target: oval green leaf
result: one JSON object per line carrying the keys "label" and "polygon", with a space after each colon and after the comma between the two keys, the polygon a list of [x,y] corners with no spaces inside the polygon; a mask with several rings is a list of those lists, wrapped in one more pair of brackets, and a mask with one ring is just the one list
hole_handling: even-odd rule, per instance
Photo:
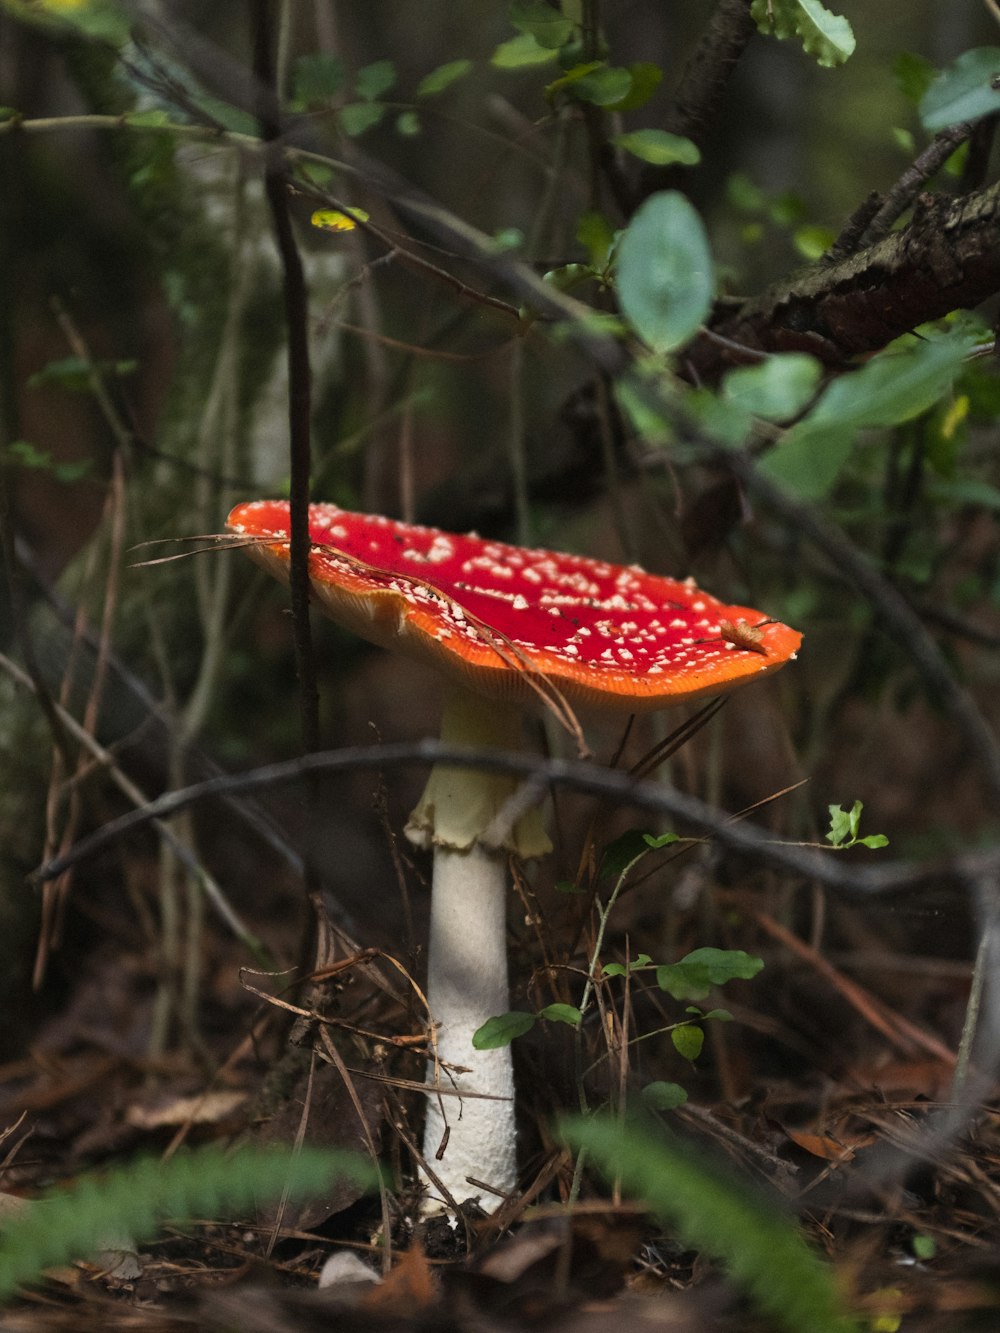
{"label": "oval green leaf", "polygon": [[610,141],[641,160],[654,165],[664,166],[679,163],[686,165],[694,165],[700,161],[700,153],[696,145],[689,139],[660,129],[650,128],[618,135]]}
{"label": "oval green leaf", "polygon": [[513,1011],[502,1015],[491,1017],[472,1035],[472,1046],[478,1050],[487,1050],[507,1046],[516,1038],[530,1030],[536,1022],[536,1014],[520,1011]]}
{"label": "oval green leaf", "polygon": [[681,1056],[691,1062],[695,1061],[700,1054],[704,1043],[704,1031],[696,1025],[686,1025],[674,1029],[671,1033],[671,1039],[675,1048]]}
{"label": "oval green leaf", "polygon": [[688,1099],[688,1095],[685,1089],[676,1083],[661,1081],[656,1081],[643,1087],[640,1094],[642,1104],[650,1110],[658,1111],[671,1110],[683,1105]]}
{"label": "oval green leaf", "polygon": [[640,338],[655,351],[664,354],[684,345],[698,329],[708,313],[714,290],[713,264],[705,231],[699,215],[687,199],[676,191],[656,193],[644,202],[621,237],[617,254],[617,294],[623,314]]}
{"label": "oval green leaf", "polygon": [[965,51],[933,80],[920,100],[918,111],[923,127],[932,133],[962,121],[974,120],[1000,110],[1000,91],[992,88],[992,81],[1000,72],[1000,48],[984,47]]}

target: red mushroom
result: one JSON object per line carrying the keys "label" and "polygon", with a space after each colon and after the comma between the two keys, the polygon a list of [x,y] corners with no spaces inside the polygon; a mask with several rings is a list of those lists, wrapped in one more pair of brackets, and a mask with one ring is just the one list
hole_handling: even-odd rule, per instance
{"label": "red mushroom", "polygon": [[[316,602],[333,619],[368,640],[437,664],[449,682],[441,735],[448,741],[510,749],[520,744],[520,707],[536,693],[629,713],[719,694],[777,669],[794,657],[802,636],[750,608],[724,605],[686,580],[682,582],[589,558],[518,547],[317,504],[310,508],[310,579]],[[442,1159],[436,1157],[445,1132],[444,1098],[430,1097],[424,1143],[426,1157],[449,1192],[460,1201],[470,1194],[469,1174],[507,1195],[517,1184],[510,1049],[476,1051],[471,1036],[488,1018],[509,1009],[505,937],[507,852],[534,858],[550,848],[538,811],[522,816],[499,846],[485,845],[484,837],[513,793],[517,779],[438,766],[406,829],[413,840],[435,846],[427,995],[441,1061],[470,1071],[444,1080],[436,1063],[429,1065],[428,1084],[464,1094],[458,1111],[447,1114],[450,1133]],[[289,512],[285,502],[260,501],[238,505],[227,519],[230,530],[249,540],[248,553],[285,580],[289,570]]]}

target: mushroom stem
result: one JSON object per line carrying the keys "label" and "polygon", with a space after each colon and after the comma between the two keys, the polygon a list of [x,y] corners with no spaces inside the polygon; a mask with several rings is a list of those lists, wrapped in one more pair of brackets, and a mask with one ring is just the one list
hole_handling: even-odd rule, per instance
{"label": "mushroom stem", "polygon": [[[425,1158],[451,1195],[460,1203],[476,1191],[465,1178],[472,1175],[503,1194],[513,1192],[517,1180],[512,1060],[509,1046],[480,1052],[472,1044],[472,1034],[490,1018],[509,1011],[506,947],[507,853],[527,858],[545,854],[552,847],[536,808],[517,821],[500,847],[485,846],[482,839],[518,786],[516,777],[436,766],[405,831],[413,841],[434,847],[427,997],[432,1021],[437,1025],[437,1060],[469,1071],[457,1074],[430,1060],[426,1081],[443,1089],[441,1094],[428,1096],[424,1141]],[[514,749],[521,746],[521,710],[479,697],[460,687],[451,687],[446,698],[442,728],[444,741],[480,747]],[[475,1098],[450,1095],[456,1091],[481,1094]]]}
{"label": "mushroom stem", "polygon": [[[437,1023],[437,1053],[439,1061],[468,1068],[469,1073],[457,1074],[428,1062],[427,1081],[434,1084],[436,1071],[444,1094],[428,1096],[424,1135],[424,1156],[449,1193],[459,1202],[477,1192],[465,1179],[470,1176],[485,1182],[501,1193],[511,1193],[517,1184],[512,1055],[509,1046],[480,1051],[472,1047],[472,1034],[489,1018],[509,1010],[506,946],[506,858],[477,844],[467,851],[436,847],[434,858],[427,991],[432,1020]],[[454,1091],[479,1093],[482,1097],[471,1098],[449,1095]],[[445,1143],[440,1160],[435,1156]]]}

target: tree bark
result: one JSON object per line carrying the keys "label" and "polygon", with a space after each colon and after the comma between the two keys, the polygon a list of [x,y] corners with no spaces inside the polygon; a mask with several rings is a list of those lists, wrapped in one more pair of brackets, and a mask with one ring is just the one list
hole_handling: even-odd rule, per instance
{"label": "tree bark", "polygon": [[735,311],[715,316],[708,331],[694,340],[683,357],[682,370],[702,382],[713,382],[731,365],[756,361],[761,352],[806,351],[832,367],[842,366],[853,357],[879,349],[921,323],[939,318],[957,309],[975,307],[1000,290],[1000,182],[984,190],[958,198],[924,193],[917,198],[911,223],[868,248],[841,261],[815,265],[751,298]]}

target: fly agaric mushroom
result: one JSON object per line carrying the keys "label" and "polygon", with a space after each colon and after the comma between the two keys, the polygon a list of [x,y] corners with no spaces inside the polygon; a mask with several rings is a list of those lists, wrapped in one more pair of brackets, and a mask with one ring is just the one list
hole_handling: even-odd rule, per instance
{"label": "fly agaric mushroom", "polygon": [[[694,585],[580,556],[533,550],[316,504],[310,507],[310,581],[317,604],[334,620],[372,642],[436,664],[449,681],[441,736],[445,741],[509,749],[519,745],[521,708],[535,693],[630,714],[726,692],[786,664],[802,642],[799,633],[746,607],[725,605]],[[537,810],[528,811],[492,846],[497,817],[515,791],[517,778],[441,766],[434,769],[406,831],[413,841],[434,847],[427,1000],[437,1031],[437,1059],[428,1064],[428,1084],[460,1095],[460,1109],[445,1116],[443,1097],[429,1097],[423,1150],[436,1175],[458,1202],[470,1196],[469,1175],[505,1195],[517,1187],[512,1066],[509,1047],[478,1052],[471,1036],[487,1019],[509,1009],[505,934],[507,853],[534,858],[551,849]],[[239,504],[228,517],[228,528],[247,541],[247,551],[274,574],[289,578],[289,508],[285,502],[263,501]],[[470,1071],[442,1079],[439,1061]]]}

